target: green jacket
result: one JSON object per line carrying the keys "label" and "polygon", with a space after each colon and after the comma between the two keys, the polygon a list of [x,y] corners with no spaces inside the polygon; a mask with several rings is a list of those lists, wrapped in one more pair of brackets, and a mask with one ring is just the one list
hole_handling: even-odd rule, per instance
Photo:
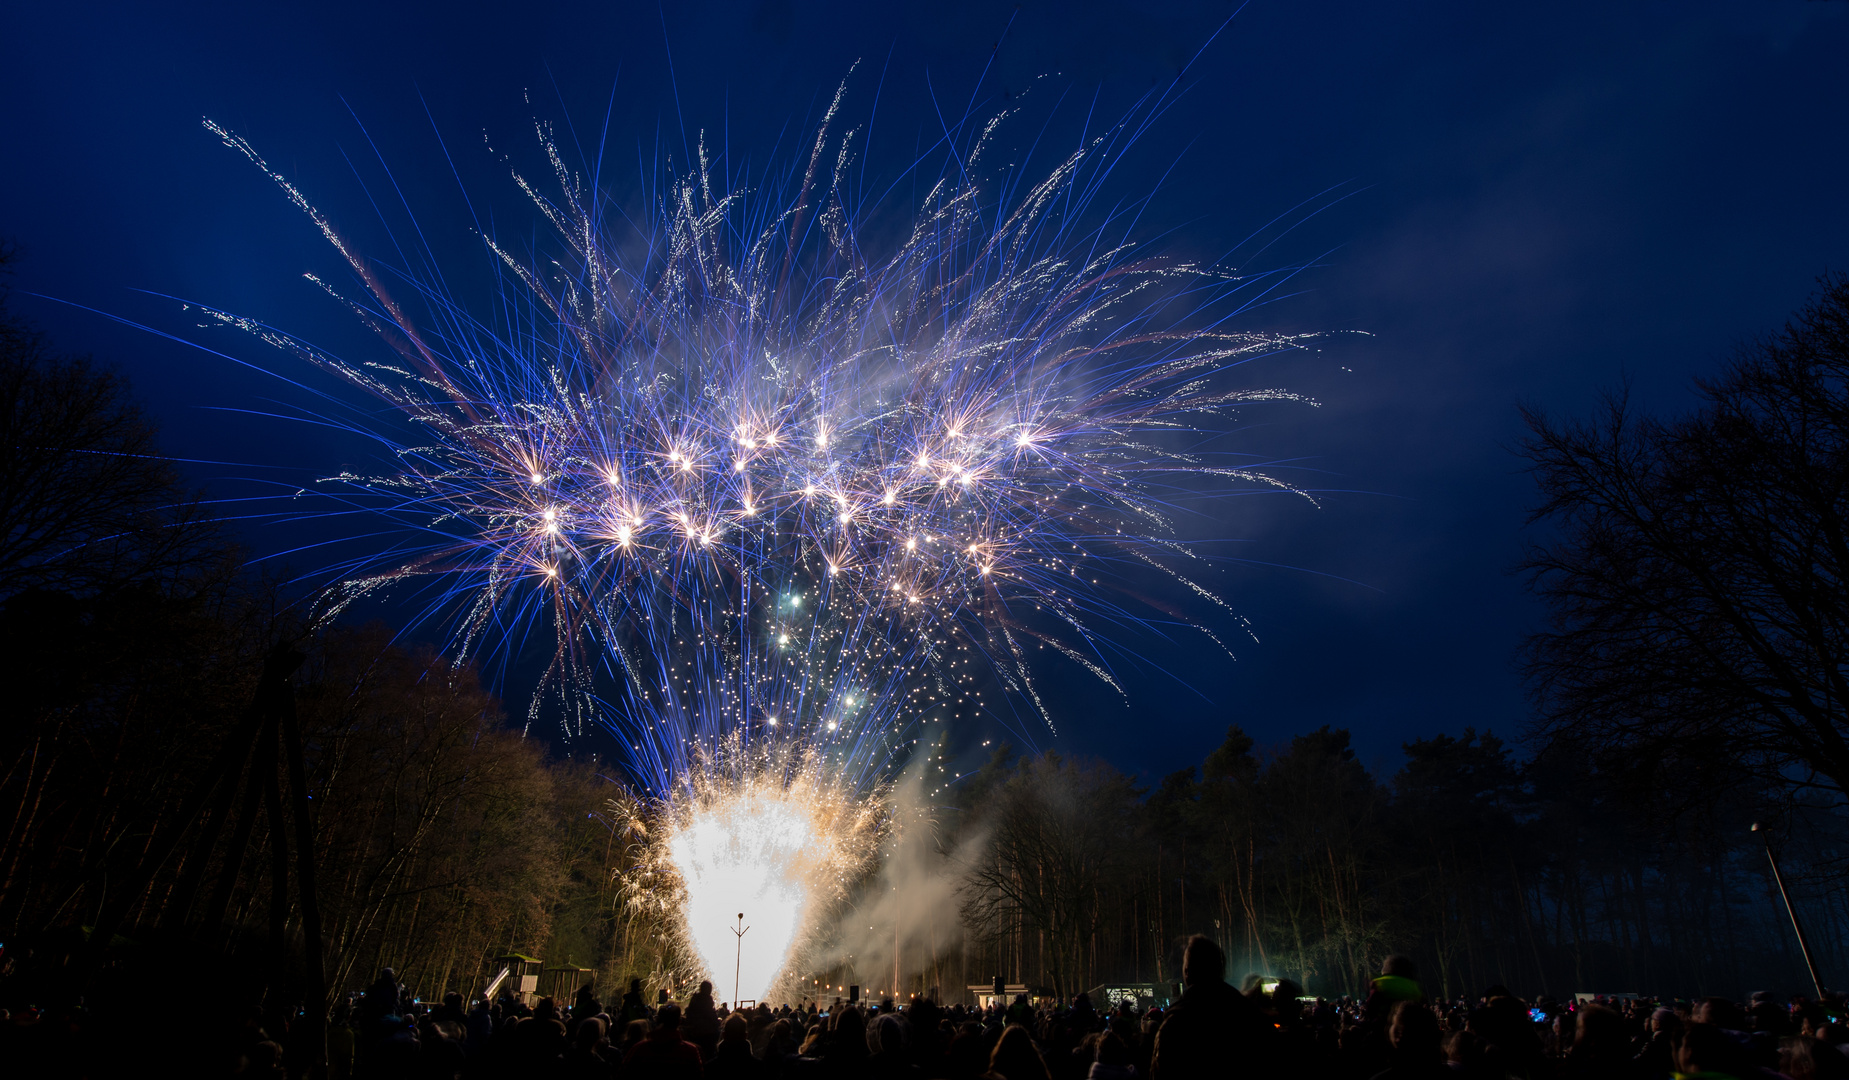
{"label": "green jacket", "polygon": [[1416,981],[1402,976],[1384,975],[1373,979],[1370,984],[1374,992],[1380,995],[1383,1000],[1394,1003],[1401,1001],[1420,1001],[1425,998],[1422,989]]}

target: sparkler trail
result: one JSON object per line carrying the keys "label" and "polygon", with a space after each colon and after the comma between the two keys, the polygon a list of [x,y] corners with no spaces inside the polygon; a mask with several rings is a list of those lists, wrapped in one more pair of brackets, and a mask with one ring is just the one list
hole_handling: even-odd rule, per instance
{"label": "sparkler trail", "polygon": [[1050,649],[1115,686],[1099,635],[1148,621],[1112,589],[1153,566],[1215,603],[1225,603],[1182,567],[1199,557],[1172,535],[1177,508],[1200,499],[1289,486],[1246,459],[1185,446],[1222,431],[1234,406],[1295,396],[1236,384],[1242,362],[1301,344],[1296,337],[1227,331],[1226,320],[1278,281],[1141,255],[1121,236],[1129,212],[1098,213],[1091,201],[1132,130],[1128,121],[1086,141],[1031,187],[1002,182],[992,194],[976,179],[1000,117],[944,165],[891,254],[874,255],[845,183],[855,134],[831,135],[838,93],[805,160],[754,188],[716,192],[704,147],[694,170],[660,177],[645,214],[626,216],[575,173],[542,127],[556,193],[514,176],[563,242],[556,253],[523,258],[484,235],[508,285],[497,309],[482,318],[451,298],[438,276],[403,273],[428,315],[415,322],[353,245],[246,141],[209,120],[206,126],[276,181],[344,257],[362,290],[356,300],[313,277],[395,349],[397,363],[349,363],[272,326],[206,309],[375,395],[419,429],[416,440],[361,426],[396,458],[396,472],[330,477],[324,494],[405,525],[406,543],[333,567],[349,600],[409,578],[439,582],[424,616],[446,621],[461,657],[549,625],[557,645],[546,679],[572,733],[594,720],[613,728],[644,786],[665,793],[735,734],[744,750],[786,743],[826,751],[855,785],[875,783],[927,722],[1025,707],[1052,725],[1034,683],[1034,655]]}

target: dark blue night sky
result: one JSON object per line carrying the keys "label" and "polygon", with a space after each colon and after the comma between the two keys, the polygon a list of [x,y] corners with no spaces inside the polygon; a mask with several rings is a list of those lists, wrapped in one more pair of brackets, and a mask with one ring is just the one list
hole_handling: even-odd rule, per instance
{"label": "dark blue night sky", "polygon": [[[1520,557],[1532,489],[1515,454],[1521,402],[1578,414],[1626,379],[1645,408],[1677,410],[1737,340],[1775,328],[1824,271],[1849,267],[1849,3],[1776,0],[1749,3],[1381,4],[1252,0],[1181,77],[1185,90],[1116,175],[1125,192],[1160,184],[1144,233],[1180,256],[1216,258],[1274,217],[1338,184],[1354,195],[1304,223],[1253,265],[1316,261],[1297,294],[1244,316],[1252,329],[1367,331],[1314,353],[1276,359],[1262,381],[1310,393],[1322,406],[1256,412],[1241,444],[1303,465],[1302,482],[1335,491],[1318,510],[1290,498],[1242,500],[1202,531],[1243,540],[1226,591],[1258,632],[1233,664],[1194,644],[1136,643],[1186,679],[1140,673],[1127,709],[1106,691],[1069,693],[1070,721],[1048,747],[1103,756],[1147,776],[1199,761],[1234,721],[1268,745],[1324,723],[1352,728],[1364,758],[1391,766],[1404,739],[1471,726],[1515,734],[1528,714],[1515,654],[1542,613],[1507,570]],[[281,371],[289,362],[244,338],[212,337],[163,293],[246,313],[354,354],[375,346],[300,275],[339,270],[335,256],[276,190],[199,126],[207,115],[248,137],[370,253],[390,254],[353,169],[373,170],[369,133],[440,252],[467,268],[482,258],[433,129],[445,139],[475,205],[507,231],[530,217],[497,154],[530,154],[535,118],[591,142],[609,105],[613,160],[677,156],[700,129],[755,162],[800,142],[851,65],[850,117],[873,122],[867,169],[895,175],[940,132],[939,114],[1022,109],[1002,147],[1012,153],[1042,126],[1068,131],[1092,108],[1108,117],[1169,82],[1234,10],[1228,3],[823,3],[765,0],[706,4],[11,4],[0,17],[0,230],[25,250],[14,286],[193,337]],[[298,393],[275,379],[68,306],[20,295],[12,302],[67,347],[119,364],[135,380],[176,456],[239,463],[195,469],[217,493],[273,464],[327,474],[354,448],[332,435],[237,413]],[[259,555],[289,547],[291,537],[271,526],[244,535]]]}

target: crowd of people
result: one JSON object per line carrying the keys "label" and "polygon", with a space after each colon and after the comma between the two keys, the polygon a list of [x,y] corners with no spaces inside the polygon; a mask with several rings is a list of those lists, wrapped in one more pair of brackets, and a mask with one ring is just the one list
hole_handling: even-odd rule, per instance
{"label": "crowd of people", "polygon": [[[1309,999],[1289,980],[1253,978],[1242,990],[1224,981],[1224,955],[1212,940],[1196,936],[1185,949],[1181,998],[1162,1008],[1123,1000],[1103,1008],[1087,999],[941,1006],[927,998],[728,1008],[705,982],[684,1002],[645,1003],[638,981],[615,1003],[606,1004],[587,986],[569,1001],[480,998],[469,1006],[454,992],[433,1007],[410,998],[389,968],[364,994],[334,1010],[327,1032],[328,1075],[336,1080],[679,1080],[1181,1080],[1185,1078],[1293,1076],[1317,1080],[1849,1080],[1849,1025],[1840,999],[1778,1001],[1762,992],[1743,1004],[1715,997],[1692,1001],[1524,1001],[1497,985],[1472,1000],[1428,999],[1408,958],[1390,957],[1365,999]],[[231,1074],[279,1080],[306,1073],[305,1024],[252,1014],[223,1064]],[[0,1068],[45,1061],[54,1039],[75,1029],[20,1012],[0,1027]]]}

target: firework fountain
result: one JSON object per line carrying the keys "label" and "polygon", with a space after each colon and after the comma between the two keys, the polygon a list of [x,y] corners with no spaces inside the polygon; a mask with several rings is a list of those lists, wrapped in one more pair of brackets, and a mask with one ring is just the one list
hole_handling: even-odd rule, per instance
{"label": "firework fountain", "polygon": [[[1190,567],[1204,565],[1171,524],[1185,501],[1287,485],[1247,459],[1195,450],[1240,405],[1292,395],[1239,383],[1240,364],[1299,341],[1225,329],[1226,321],[1276,280],[1140,255],[1125,236],[1132,213],[1092,207],[1111,162],[1139,130],[1129,120],[1083,142],[1034,185],[982,185],[983,152],[1000,119],[947,154],[902,239],[879,252],[847,182],[855,134],[833,134],[839,93],[804,157],[753,185],[716,186],[703,148],[691,169],[661,172],[641,214],[623,212],[572,169],[542,126],[551,187],[513,178],[557,231],[555,249],[523,255],[484,235],[504,299],[485,317],[452,300],[437,276],[402,273],[423,315],[414,319],[367,260],[245,140],[208,120],[208,128],[274,179],[344,257],[358,292],[314,278],[395,350],[392,362],[356,364],[241,315],[206,309],[383,400],[415,436],[355,425],[385,448],[390,469],[327,478],[321,495],[400,523],[404,542],[333,569],[347,601],[403,581],[428,581],[426,617],[447,626],[459,659],[548,627],[557,645],[530,717],[552,700],[572,736],[597,723],[613,733],[650,816],[636,889],[679,913],[697,965],[716,975],[738,966],[741,995],[763,997],[820,913],[868,863],[882,833],[882,788],[935,726],[974,716],[1054,724],[1035,684],[1049,652],[1117,688],[1101,642],[1113,629],[1146,621],[1117,586],[1163,574],[1197,602],[1227,605]],[[741,909],[752,927],[742,940],[732,932]]]}

